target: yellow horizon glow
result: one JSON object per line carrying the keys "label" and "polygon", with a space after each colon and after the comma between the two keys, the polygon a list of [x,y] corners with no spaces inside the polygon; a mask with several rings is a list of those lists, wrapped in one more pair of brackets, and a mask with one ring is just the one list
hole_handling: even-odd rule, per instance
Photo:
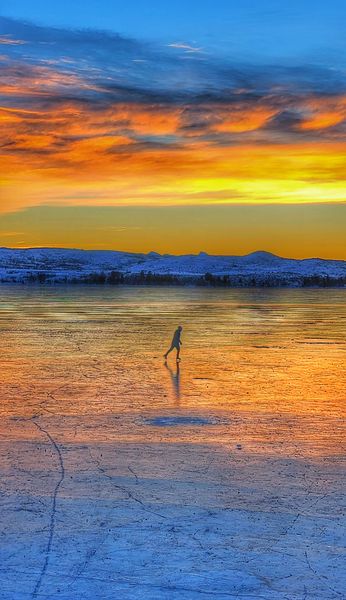
{"label": "yellow horizon glow", "polygon": [[[8,212],[29,206],[46,204],[115,206],[128,205],[187,205],[220,204],[279,204],[344,202],[346,198],[343,177],[346,167],[346,145],[338,143],[291,145],[242,146],[223,148],[202,144],[177,150],[131,152],[120,159],[117,154],[109,156],[108,150],[115,142],[107,137],[83,141],[65,157],[65,166],[57,165],[59,158],[56,153],[52,158],[36,156],[30,160],[21,161],[19,155],[0,157],[2,192],[1,212]],[[40,140],[37,135],[33,142],[34,149],[41,148]],[[116,140],[123,145],[127,140]]]}

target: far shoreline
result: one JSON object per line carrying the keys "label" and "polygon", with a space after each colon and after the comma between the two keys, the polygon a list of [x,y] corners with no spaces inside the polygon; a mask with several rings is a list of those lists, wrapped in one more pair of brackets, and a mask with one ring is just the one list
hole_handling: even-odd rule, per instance
{"label": "far shoreline", "polygon": [[230,290],[234,289],[253,290],[269,289],[316,290],[328,289],[335,290],[346,290],[346,282],[323,281],[319,283],[309,284],[303,282],[299,283],[275,283],[270,284],[265,282],[254,284],[240,284],[232,283],[228,284],[218,283],[201,283],[193,281],[181,281],[173,283],[165,282],[142,282],[144,283],[125,281],[120,283],[116,283],[91,281],[24,281],[8,281],[0,281],[0,288],[12,287],[37,289],[66,287],[73,288],[81,287],[86,288],[96,288],[100,289],[105,288],[109,289],[116,288],[154,288],[203,289],[207,290],[217,289]]}

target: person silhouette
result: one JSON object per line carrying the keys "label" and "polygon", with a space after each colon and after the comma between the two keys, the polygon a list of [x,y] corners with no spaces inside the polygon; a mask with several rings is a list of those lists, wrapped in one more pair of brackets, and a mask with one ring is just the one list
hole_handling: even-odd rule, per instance
{"label": "person silhouette", "polygon": [[181,337],[181,333],[183,328],[179,325],[178,327],[174,333],[171,345],[167,352],[164,355],[165,360],[167,360],[168,355],[173,349],[177,349],[177,353],[176,360],[179,361],[180,359],[180,347],[182,344]]}

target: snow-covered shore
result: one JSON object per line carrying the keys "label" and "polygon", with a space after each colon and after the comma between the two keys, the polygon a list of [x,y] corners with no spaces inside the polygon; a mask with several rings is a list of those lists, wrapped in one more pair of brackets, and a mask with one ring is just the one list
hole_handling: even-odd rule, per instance
{"label": "snow-covered shore", "polygon": [[20,249],[1,248],[0,253],[0,281],[7,282],[69,282],[120,283],[124,280],[128,283],[153,283],[156,276],[158,282],[169,282],[164,278],[171,277],[171,283],[181,283],[185,281],[244,286],[263,284],[272,285],[312,285],[335,284],[344,285],[346,281],[346,261],[326,260],[315,258],[300,260],[282,258],[267,252],[256,252],[243,256],[212,256],[202,252],[197,255],[184,255],[180,256],[162,255],[152,252],[148,254],[139,254],[109,251],[92,251],[50,248]]}

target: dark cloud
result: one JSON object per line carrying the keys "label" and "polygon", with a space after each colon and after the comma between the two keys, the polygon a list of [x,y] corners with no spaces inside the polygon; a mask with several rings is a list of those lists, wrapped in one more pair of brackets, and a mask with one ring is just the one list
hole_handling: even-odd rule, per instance
{"label": "dark cloud", "polygon": [[48,27],[37,25],[31,22],[22,21],[0,16],[0,35],[5,35],[35,46],[38,44],[45,44],[49,46],[58,46],[60,51],[65,50],[99,46],[101,48],[107,50],[121,49],[125,52],[129,52],[138,51],[146,45],[137,41],[122,37],[116,33],[87,29],[83,29],[79,30]]}
{"label": "dark cloud", "polygon": [[[109,91],[116,90],[117,84],[125,90],[127,85],[135,90],[138,83],[138,92],[144,87],[143,82],[150,82],[149,89],[159,94],[173,93],[173,98],[178,100],[191,94],[196,96],[196,101],[211,98],[215,101],[226,101],[225,94],[241,90],[245,97],[250,94],[263,95],[276,86],[282,86],[287,90],[298,91],[305,93],[314,91],[340,93],[346,90],[346,77],[331,64],[330,68],[316,64],[294,65],[267,65],[233,64],[229,61],[206,54],[196,60],[182,61],[179,53],[173,52],[168,48],[124,37],[112,32],[86,29],[82,30],[62,29],[39,26],[31,23],[0,17],[0,36],[5,36],[9,39],[24,41],[25,45],[15,44],[5,49],[14,59],[19,57],[25,60],[26,64],[47,64],[64,70],[83,73],[88,72],[91,79],[95,79]],[[105,79],[112,75],[111,80]]]}
{"label": "dark cloud", "polygon": [[[97,123],[96,131],[109,127],[110,134],[127,135],[134,143],[133,147],[117,145],[107,151],[120,153],[144,149],[178,147],[183,143],[196,138],[215,144],[228,145],[251,141],[259,143],[325,138],[337,139],[345,133],[342,118],[326,119],[325,113],[343,114],[342,96],[346,93],[346,76],[341,71],[316,64],[296,65],[267,65],[233,64],[225,59],[198,54],[198,60],[182,61],[178,48],[159,47],[144,41],[129,39],[108,31],[57,29],[0,17],[0,37],[16,42],[4,44],[0,63],[1,77],[1,106],[31,112],[21,115],[23,133],[27,135],[47,131],[47,118],[56,123],[57,130],[51,146],[34,152],[49,152],[53,148],[70,144],[66,131],[59,131],[59,117],[50,113],[68,110]],[[138,112],[143,109],[149,122],[152,115],[160,113],[164,116],[179,111],[179,120],[174,131],[161,132],[160,126],[144,135],[137,118],[133,119],[132,113],[124,116],[123,106],[135,107]],[[12,152],[16,145],[5,139],[5,149]],[[87,139],[97,135],[90,125],[90,132],[84,134]],[[72,139],[83,139],[83,134],[77,134]],[[25,152],[24,148],[17,146],[18,151]]]}

